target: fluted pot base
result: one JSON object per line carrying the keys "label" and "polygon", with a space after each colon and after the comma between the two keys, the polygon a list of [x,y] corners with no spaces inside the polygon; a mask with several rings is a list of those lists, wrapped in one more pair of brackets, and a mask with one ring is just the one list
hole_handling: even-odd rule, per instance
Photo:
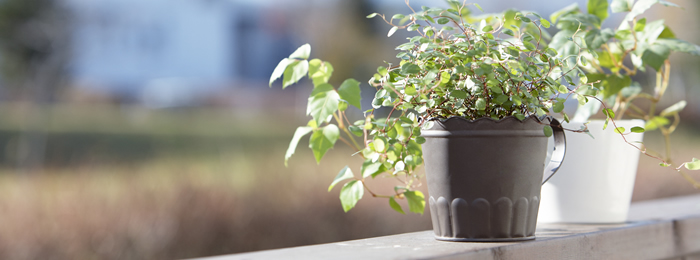
{"label": "fluted pot base", "polygon": [[443,241],[460,242],[514,242],[521,241],[534,240],[535,236],[533,235],[531,236],[526,237],[504,238],[463,238],[445,237],[435,236],[436,241],[437,240]]}

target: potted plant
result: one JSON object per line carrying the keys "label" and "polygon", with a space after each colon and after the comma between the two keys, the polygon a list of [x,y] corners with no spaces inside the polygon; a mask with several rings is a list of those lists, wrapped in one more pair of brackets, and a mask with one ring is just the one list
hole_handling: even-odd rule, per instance
{"label": "potted plant", "polygon": [[[581,104],[570,124],[565,127],[589,129],[594,139],[583,135],[569,136],[569,159],[561,165],[561,172],[543,187],[540,222],[617,223],[626,221],[632,194],[640,152],[658,159],[664,167],[671,165],[669,136],[677,127],[680,119],[678,114],[687,104],[682,100],[662,110],[657,107],[669,85],[670,75],[669,54],[674,51],[700,55],[700,47],[676,38],[674,33],[662,20],[650,21],[638,16],[656,4],[674,7],[678,6],[666,1],[644,1],[612,0],[610,8],[613,13],[627,12],[617,28],[602,28],[601,24],[609,15],[607,0],[587,0],[587,12],[582,12],[576,3],[552,14],[551,19],[560,30],[554,37],[550,46],[558,51],[561,58],[573,60],[577,64],[583,79],[595,83],[576,90]],[[641,145],[643,132],[658,129],[664,137],[666,148],[664,154],[655,153]],[[653,93],[644,93],[639,83],[631,78],[641,72],[656,73],[656,83]],[[689,169],[697,168],[694,161],[674,168],[700,189],[699,184],[681,170],[683,166]],[[590,115],[603,111],[606,120],[589,120]],[[586,102],[589,97],[601,102]],[[607,129],[609,122],[613,122],[614,126]]]}
{"label": "potted plant", "polygon": [[[437,239],[463,241],[509,241],[533,239],[538,210],[540,189],[544,173],[550,176],[557,170],[564,156],[565,144],[563,129],[557,120],[547,115],[559,114],[568,122],[568,116],[563,112],[565,99],[562,95],[569,94],[587,83],[583,82],[576,84],[567,78],[577,66],[559,58],[555,49],[545,47],[546,34],[541,27],[549,27],[549,21],[534,13],[526,13],[510,10],[498,15],[486,15],[479,19],[470,16],[468,8],[456,1],[448,1],[450,8],[423,8],[408,15],[398,14],[390,18],[374,13],[367,18],[380,17],[391,25],[388,37],[401,28],[416,34],[405,43],[397,46],[399,62],[380,67],[368,83],[376,92],[371,109],[364,111],[364,118],[354,121],[348,118],[346,111],[351,106],[361,110],[359,81],[347,79],[336,88],[328,83],[334,68],[329,63],[318,59],[310,59],[310,45],[303,45],[275,68],[269,84],[282,77],[283,89],[307,75],[314,85],[308,100],[307,114],[312,117],[308,124],[296,130],[286,154],[285,161],[291,156],[302,137],[311,133],[309,145],[317,161],[339,140],[355,149],[364,160],[356,175],[349,165],[340,170],[328,189],[346,180],[339,194],[344,211],[352,209],[366,191],[373,197],[387,199],[390,206],[401,214],[405,212],[397,200],[406,199],[410,212],[423,213],[425,205],[424,194],[415,189],[420,185],[421,175],[417,168],[425,162],[432,222]],[[369,180],[378,176],[394,177],[399,183],[390,193],[379,193],[369,184]],[[552,160],[544,167],[547,137],[553,135],[556,144]]]}

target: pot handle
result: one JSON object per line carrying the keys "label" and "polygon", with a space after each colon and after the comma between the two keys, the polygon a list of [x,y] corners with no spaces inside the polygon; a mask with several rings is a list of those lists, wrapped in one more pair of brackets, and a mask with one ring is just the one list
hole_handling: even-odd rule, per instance
{"label": "pot handle", "polygon": [[551,158],[544,171],[544,175],[550,175],[543,181],[542,185],[544,185],[557,171],[560,167],[564,159],[566,151],[566,140],[563,128],[558,120],[552,117],[548,117],[550,121],[550,126],[552,127],[554,140],[554,147]]}

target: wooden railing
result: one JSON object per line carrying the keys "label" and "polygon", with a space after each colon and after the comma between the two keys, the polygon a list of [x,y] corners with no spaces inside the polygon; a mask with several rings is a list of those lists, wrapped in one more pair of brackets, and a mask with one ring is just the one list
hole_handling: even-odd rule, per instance
{"label": "wooden railing", "polygon": [[700,195],[694,195],[633,203],[631,207],[628,222],[620,224],[538,224],[535,240],[525,242],[485,243],[446,242],[434,240],[433,230],[334,243],[270,250],[205,258],[209,260],[259,259],[558,259],[667,259],[700,260]]}

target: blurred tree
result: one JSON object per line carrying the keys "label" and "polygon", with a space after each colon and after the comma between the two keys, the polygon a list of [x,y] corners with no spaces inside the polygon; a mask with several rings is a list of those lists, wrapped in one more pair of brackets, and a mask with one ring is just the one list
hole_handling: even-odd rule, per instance
{"label": "blurred tree", "polygon": [[46,104],[55,99],[56,94],[64,83],[67,73],[67,66],[70,56],[70,23],[68,17],[68,10],[62,6],[62,1],[54,0],[0,0],[0,74],[5,88],[10,90],[20,99],[29,104],[29,113],[26,117],[24,132],[17,142],[16,151],[17,167],[22,170],[40,167],[43,161],[46,138],[45,124],[46,120]]}

